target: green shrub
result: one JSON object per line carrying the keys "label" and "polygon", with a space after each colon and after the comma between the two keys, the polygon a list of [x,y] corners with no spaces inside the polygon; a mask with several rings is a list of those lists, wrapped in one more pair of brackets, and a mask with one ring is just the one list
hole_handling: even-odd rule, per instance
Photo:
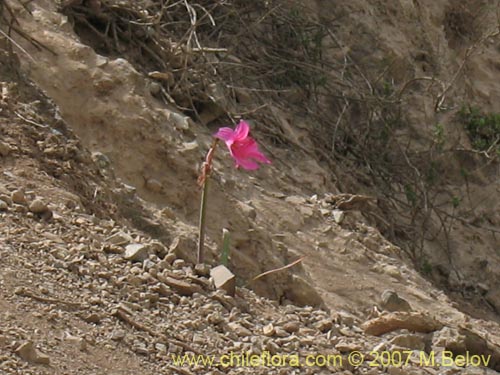
{"label": "green shrub", "polygon": [[473,148],[480,151],[486,151],[493,147],[496,152],[500,154],[500,113],[492,113],[486,114],[482,112],[476,107],[468,106],[462,108],[459,113],[460,118],[463,123],[472,143]]}

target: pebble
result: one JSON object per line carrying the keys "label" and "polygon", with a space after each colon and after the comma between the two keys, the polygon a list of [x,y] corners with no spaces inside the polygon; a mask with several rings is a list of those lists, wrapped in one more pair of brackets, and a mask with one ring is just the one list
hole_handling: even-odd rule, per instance
{"label": "pebble", "polygon": [[168,276],[158,275],[159,280],[161,281],[173,289],[179,294],[183,296],[190,296],[194,293],[203,291],[199,285],[190,283],[185,281],[172,278]]}
{"label": "pebble", "polygon": [[276,331],[272,323],[269,323],[263,327],[263,334],[266,336],[270,337],[274,335]]}
{"label": "pebble", "polygon": [[309,336],[305,337],[300,337],[300,342],[301,346],[312,346],[314,343],[316,339],[314,336]]}
{"label": "pebble", "polygon": [[161,343],[156,343],[155,345],[155,349],[159,352],[165,353],[167,350],[167,346],[165,344]]}
{"label": "pebble", "polygon": [[35,200],[31,202],[29,206],[29,210],[33,213],[38,214],[42,214],[48,211],[49,211],[49,209],[47,205],[43,201],[39,199],[35,199]]}
{"label": "pebble", "polygon": [[280,349],[280,347],[274,342],[270,340],[266,343],[265,348],[273,355],[279,353]]}
{"label": "pebble", "polygon": [[361,347],[359,344],[355,343],[350,343],[342,341],[335,345],[335,349],[336,349],[340,352],[349,352],[358,351],[362,348]]}
{"label": "pebble", "polygon": [[157,293],[161,296],[164,297],[168,297],[172,295],[173,293],[173,292],[170,287],[169,287],[163,283],[160,283],[158,284],[152,288],[152,292],[153,291]]}
{"label": "pebble", "polygon": [[392,312],[397,311],[405,311],[407,312],[412,311],[410,304],[404,299],[399,296],[396,292],[389,290],[385,290],[382,294],[381,298],[382,300],[380,306],[384,310]]}
{"label": "pebble", "polygon": [[133,349],[136,353],[142,355],[146,355],[150,354],[149,350],[148,349],[144,343],[140,342],[139,343],[135,343]]}
{"label": "pebble", "polygon": [[0,141],[0,155],[3,157],[5,157],[9,155],[12,149],[11,149],[10,145],[4,142]]}
{"label": "pebble", "polygon": [[144,244],[128,244],[125,249],[124,258],[127,260],[141,262],[147,259],[148,259],[150,250],[148,246]]}
{"label": "pebble", "polygon": [[286,332],[291,333],[297,332],[300,328],[300,322],[298,321],[289,321],[291,322],[286,322],[282,327]]}
{"label": "pebble", "polygon": [[252,332],[248,329],[244,327],[240,324],[236,322],[231,322],[227,324],[229,325],[228,326],[237,336],[242,337],[252,336]]}
{"label": "pebble", "polygon": [[143,263],[143,269],[147,271],[150,271],[154,266],[155,268],[155,264],[152,260],[148,259],[145,259]]}
{"label": "pebble", "polygon": [[11,199],[13,203],[21,205],[26,205],[27,203],[27,201],[23,190],[16,190],[11,193]]}
{"label": "pebble", "polygon": [[341,224],[343,221],[345,217],[345,212],[337,209],[334,209],[332,212],[332,216],[334,220],[337,224]]}
{"label": "pebble", "polygon": [[36,364],[40,364],[49,365],[50,363],[50,358],[46,355],[38,352],[34,346],[33,342],[27,341],[20,345],[15,351],[22,359],[28,362]]}
{"label": "pebble", "polygon": [[186,263],[184,259],[175,259],[172,264],[174,268],[179,269],[181,269],[186,266]]}
{"label": "pebble", "polygon": [[126,336],[126,332],[124,330],[116,329],[118,330],[114,330],[111,334],[111,336],[110,338],[114,341],[119,341],[123,340]]}
{"label": "pebble", "polygon": [[216,325],[221,323],[224,321],[224,317],[219,313],[217,312],[216,312],[209,314],[207,317],[207,321],[211,324]]}
{"label": "pebble", "polygon": [[199,263],[195,265],[194,272],[196,275],[206,277],[210,276],[210,266],[204,263]]}
{"label": "pebble", "polygon": [[172,343],[169,343],[168,348],[168,352],[171,353],[180,353],[182,352],[182,348],[179,346]]}
{"label": "pebble", "polygon": [[[22,205],[17,204],[13,204],[12,210],[17,213],[26,213],[28,211],[27,207],[26,207]],[[31,213],[30,213],[31,215],[33,214]]]}
{"label": "pebble", "polygon": [[160,193],[163,189],[163,185],[158,180],[154,179],[151,178],[146,181],[146,188],[151,191],[155,193]]}
{"label": "pebble", "polygon": [[321,332],[324,333],[328,331],[333,328],[333,323],[331,319],[324,319],[322,320],[321,320],[314,325],[316,329],[317,329]]}
{"label": "pebble", "polygon": [[168,263],[170,265],[174,264],[173,263],[177,258],[177,257],[175,253],[169,253],[167,254],[166,254],[163,260],[164,261]]}
{"label": "pebble", "polygon": [[8,204],[9,206],[12,205],[12,201],[10,196],[5,194],[0,194],[0,200],[1,200]]}
{"label": "pebble", "polygon": [[286,329],[280,327],[276,327],[275,330],[275,336],[283,338],[285,337],[289,337],[289,332],[285,330]]}
{"label": "pebble", "polygon": [[122,231],[119,231],[106,239],[106,242],[110,244],[120,246],[124,245],[128,245],[132,241],[132,237],[126,233]]}
{"label": "pebble", "polygon": [[5,201],[1,200],[0,201],[0,211],[7,211],[8,209],[8,205]]}
{"label": "pebble", "polygon": [[81,351],[85,351],[87,348],[87,344],[85,340],[83,338],[71,335],[67,335],[65,339],[68,343],[72,345],[77,349]]}
{"label": "pebble", "polygon": [[100,323],[101,319],[100,315],[99,315],[96,313],[92,313],[86,316],[82,319],[88,323],[91,323],[96,324]]}

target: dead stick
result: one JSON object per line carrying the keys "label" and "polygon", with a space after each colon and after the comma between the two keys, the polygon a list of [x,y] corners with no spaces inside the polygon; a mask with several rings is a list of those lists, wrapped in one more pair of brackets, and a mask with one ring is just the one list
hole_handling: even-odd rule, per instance
{"label": "dead stick", "polygon": [[113,315],[137,329],[148,333],[154,337],[159,337],[163,339],[168,343],[174,345],[181,346],[185,351],[190,351],[196,354],[201,355],[202,353],[196,349],[181,341],[169,338],[164,335],[157,332],[148,327],[143,324],[136,321],[128,314],[122,310],[118,308],[111,314]]}

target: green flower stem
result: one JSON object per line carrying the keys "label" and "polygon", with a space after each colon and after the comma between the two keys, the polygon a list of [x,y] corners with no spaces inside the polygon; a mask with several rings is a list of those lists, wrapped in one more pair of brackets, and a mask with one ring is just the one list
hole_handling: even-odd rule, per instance
{"label": "green flower stem", "polygon": [[199,222],[199,231],[198,246],[197,263],[203,263],[204,259],[204,239],[205,235],[206,213],[207,198],[208,192],[209,180],[209,176],[207,175],[204,180],[202,193],[201,200]]}
{"label": "green flower stem", "polygon": [[201,202],[200,206],[199,227],[198,249],[197,260],[198,263],[203,263],[204,259],[204,242],[205,236],[206,216],[207,198],[209,186],[209,180],[212,169],[212,164],[213,156],[215,152],[218,141],[217,138],[213,143],[207,154],[206,158],[199,181],[201,181],[203,190],[202,191]]}

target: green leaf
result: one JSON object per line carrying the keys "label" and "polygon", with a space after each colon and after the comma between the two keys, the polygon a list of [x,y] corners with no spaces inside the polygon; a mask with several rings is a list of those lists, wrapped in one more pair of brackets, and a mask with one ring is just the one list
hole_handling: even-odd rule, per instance
{"label": "green leaf", "polygon": [[220,258],[220,264],[224,265],[224,266],[228,267],[230,248],[230,233],[228,229],[224,228],[223,229],[223,243],[222,250]]}

